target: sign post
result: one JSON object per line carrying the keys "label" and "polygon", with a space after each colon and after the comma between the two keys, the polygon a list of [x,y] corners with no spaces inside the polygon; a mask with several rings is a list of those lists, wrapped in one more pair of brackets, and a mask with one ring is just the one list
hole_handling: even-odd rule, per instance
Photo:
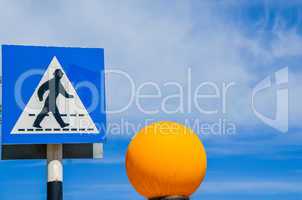
{"label": "sign post", "polygon": [[47,159],[47,200],[63,200],[63,167],[62,160],[68,158],[96,158],[101,159],[103,155],[103,143],[105,139],[106,126],[104,64],[104,50],[100,48],[76,48],[3,45],[2,50],[3,88],[2,109],[2,159],[8,160],[23,159]]}
{"label": "sign post", "polygon": [[47,200],[62,200],[63,198],[63,167],[62,158],[63,154],[62,148],[64,147],[60,144],[48,144],[47,147],[47,178],[48,176],[47,185]]}

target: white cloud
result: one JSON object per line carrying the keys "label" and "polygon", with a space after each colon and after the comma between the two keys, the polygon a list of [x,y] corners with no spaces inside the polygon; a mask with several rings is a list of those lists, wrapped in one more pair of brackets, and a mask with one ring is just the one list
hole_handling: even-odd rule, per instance
{"label": "white cloud", "polygon": [[[9,43],[43,45],[76,46],[105,47],[107,69],[121,69],[133,77],[136,84],[140,84],[147,81],[162,83],[166,81],[176,81],[187,87],[187,79],[186,74],[188,67],[192,67],[193,87],[204,81],[212,81],[217,83],[234,81],[237,85],[230,94],[227,104],[229,109],[227,115],[218,114],[214,116],[202,115],[194,108],[189,117],[200,117],[205,121],[222,117],[226,117],[241,126],[255,126],[260,123],[250,110],[250,102],[251,82],[255,83],[266,75],[259,68],[257,72],[250,69],[254,63],[267,64],[267,71],[273,73],[277,66],[269,66],[276,57],[284,56],[299,55],[301,37],[292,29],[291,31],[285,30],[276,25],[274,31],[277,36],[271,45],[271,49],[264,45],[262,35],[250,37],[234,22],[229,21],[224,13],[218,10],[210,1],[199,5],[189,1],[179,1],[172,5],[162,1],[143,2],[134,0],[121,2],[113,1],[54,1],[43,3],[36,1],[28,1],[20,2],[7,0],[1,2],[0,20],[2,27],[0,34],[0,42]],[[112,109],[122,106],[131,95],[128,82],[123,78],[111,75],[107,77],[107,100],[108,108]],[[109,115],[109,121],[123,116],[130,119],[142,120],[150,116],[140,113],[135,105],[119,115]],[[300,108],[293,99],[290,112],[295,116],[299,116]],[[257,25],[260,30],[267,25],[267,15],[264,16]],[[253,58],[245,58],[242,54],[243,50],[250,52]],[[222,10],[237,5],[231,2],[230,4],[223,3]],[[144,102],[145,107],[158,104],[153,100]],[[292,73],[294,79],[300,79],[301,73]],[[167,115],[172,120],[184,115]],[[163,95],[171,94],[169,90],[164,90]],[[263,102],[269,108],[273,106],[269,103]],[[293,124],[299,126],[299,122],[295,119]],[[208,105],[214,104],[208,100]],[[269,3],[266,9],[270,10]],[[195,6],[199,9],[197,14]],[[277,25],[281,22],[275,20]],[[156,118],[161,119],[158,114]],[[189,91],[185,90],[185,95]]]}

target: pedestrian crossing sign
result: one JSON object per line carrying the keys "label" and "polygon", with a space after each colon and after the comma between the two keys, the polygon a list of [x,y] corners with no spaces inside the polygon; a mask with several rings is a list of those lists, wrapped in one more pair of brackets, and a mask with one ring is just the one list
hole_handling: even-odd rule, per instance
{"label": "pedestrian crossing sign", "polygon": [[2,117],[3,121],[2,126],[2,143],[7,144],[38,144],[61,143],[87,143],[102,142],[105,136],[106,128],[105,98],[104,73],[104,53],[103,49],[97,48],[73,48],[2,45],[3,93],[2,103],[3,107]]}

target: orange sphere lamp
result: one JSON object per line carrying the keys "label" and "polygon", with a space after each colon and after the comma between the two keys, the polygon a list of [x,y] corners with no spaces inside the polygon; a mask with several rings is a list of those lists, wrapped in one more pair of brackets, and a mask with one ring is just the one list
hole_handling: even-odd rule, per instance
{"label": "orange sphere lamp", "polygon": [[145,127],[138,132],[129,145],[126,156],[126,169],[128,177],[135,190],[146,198],[154,200],[169,199],[189,199],[190,195],[199,187],[205,176],[207,163],[205,150],[203,145],[198,136],[191,129],[175,122],[163,121],[154,123]]}

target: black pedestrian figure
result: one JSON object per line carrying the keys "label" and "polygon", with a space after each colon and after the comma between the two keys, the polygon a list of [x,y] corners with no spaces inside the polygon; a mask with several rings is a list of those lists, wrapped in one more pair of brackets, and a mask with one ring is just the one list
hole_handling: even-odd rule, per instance
{"label": "black pedestrian figure", "polygon": [[50,111],[54,116],[56,120],[59,124],[61,128],[63,128],[69,126],[69,124],[64,122],[58,109],[56,104],[56,100],[59,94],[62,94],[64,97],[69,98],[73,98],[73,95],[68,94],[64,88],[60,81],[64,74],[61,69],[56,69],[54,73],[54,77],[51,79],[42,84],[38,90],[37,94],[40,101],[43,101],[43,96],[46,91],[49,90],[49,93],[45,101],[44,106],[40,113],[38,115],[34,122],[33,126],[37,128],[41,128],[40,124]]}

